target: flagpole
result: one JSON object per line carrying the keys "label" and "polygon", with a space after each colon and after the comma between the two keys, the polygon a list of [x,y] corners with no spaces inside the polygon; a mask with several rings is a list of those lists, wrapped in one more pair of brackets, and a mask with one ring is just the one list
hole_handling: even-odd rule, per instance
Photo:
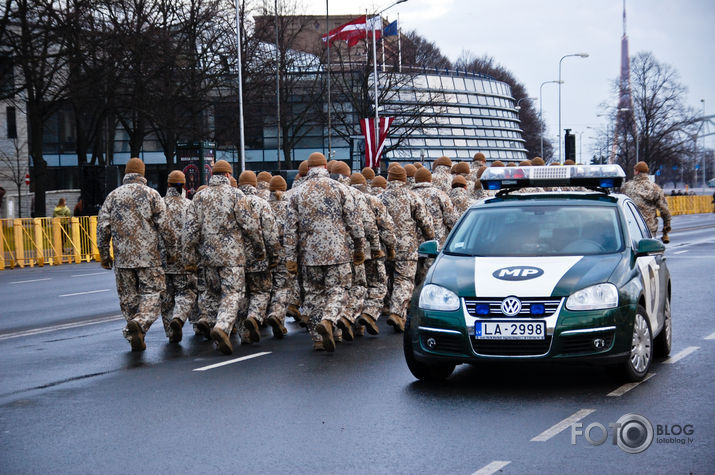
{"label": "flagpole", "polygon": [[[372,23],[373,41],[373,56],[374,78],[375,109],[375,142],[373,145],[376,154],[377,151],[377,146],[376,145],[379,140],[379,122],[378,99],[378,71],[377,67],[376,44],[376,35],[375,22],[373,19]],[[373,158],[373,163],[377,163],[379,157],[375,156]]]}
{"label": "flagpole", "polygon": [[276,94],[277,116],[276,115],[277,123],[277,136],[276,155],[277,167],[280,171],[281,167],[280,153],[281,147],[281,127],[280,94],[280,58],[279,41],[278,20],[279,22],[278,13],[278,0],[274,0],[275,17],[275,21],[276,55]]}
{"label": "flagpole", "polygon": [[239,117],[239,125],[240,147],[239,146],[241,171],[245,171],[245,156],[244,133],[243,99],[242,90],[242,70],[241,47],[240,20],[239,22],[239,0],[236,0],[236,26],[237,44],[238,78],[238,95]]}
{"label": "flagpole", "polygon": [[382,59],[382,71],[384,74],[385,70],[385,44],[384,35],[382,35],[381,38]]}
{"label": "flagpole", "polygon": [[329,0],[326,0],[326,23],[327,59],[327,84],[328,106],[327,114],[328,116],[328,155],[329,159],[332,158],[331,151],[332,153],[331,140],[331,76],[330,71],[331,71],[330,45],[331,41],[330,37],[329,18]]}
{"label": "flagpole", "polygon": [[402,71],[401,56],[401,23],[399,19],[399,12],[397,13],[398,23],[398,70],[401,74]]}

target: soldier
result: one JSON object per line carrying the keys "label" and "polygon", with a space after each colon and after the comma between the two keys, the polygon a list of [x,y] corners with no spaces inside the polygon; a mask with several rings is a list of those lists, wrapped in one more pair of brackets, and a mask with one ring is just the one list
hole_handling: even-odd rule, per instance
{"label": "soldier", "polygon": [[188,255],[189,248],[185,245],[187,238],[186,234],[190,212],[191,201],[182,196],[181,191],[185,183],[185,176],[180,170],[174,170],[169,174],[167,192],[164,200],[166,208],[165,225],[161,234],[162,246],[162,259],[165,273],[166,289],[161,295],[161,314],[165,332],[171,343],[179,343],[182,339],[182,329],[184,324],[189,318],[194,319],[194,309],[197,297],[196,255]]}
{"label": "soldier", "polygon": [[[287,305],[286,313],[290,316],[304,328],[307,324],[307,316],[302,315],[300,311],[301,299],[301,291],[302,287],[300,275],[295,273],[288,273],[288,281],[289,289],[287,299]],[[301,184],[305,181],[308,170],[308,164],[306,159],[300,163],[297,177],[294,180],[291,189],[286,192],[283,199],[289,203],[290,197]],[[285,226],[285,222],[281,225]]]}
{"label": "soldier", "polygon": [[[138,158],[131,158],[126,164],[123,184],[108,195],[98,215],[97,242],[103,268],[110,270],[114,264],[117,290],[120,301],[120,307],[127,324],[123,331],[124,337],[129,341],[132,351],[143,351],[146,347],[143,337],[160,313],[160,294],[165,288],[165,279],[161,261],[160,246],[160,233],[164,225],[165,205],[159,193],[147,186],[144,176],[145,164]],[[114,252],[114,263],[110,255],[110,238]]]}
{"label": "soldier", "polygon": [[452,161],[446,156],[442,156],[433,162],[432,169],[432,184],[437,188],[448,194],[451,188],[451,183],[452,177],[450,173],[452,165]]}
{"label": "soldier", "polygon": [[[352,197],[345,187],[329,178],[326,159],[321,153],[315,152],[308,159],[309,172],[305,181],[290,198],[285,231],[286,269],[292,273],[297,273],[300,261],[305,295],[304,307],[310,319],[308,325],[316,350],[335,351],[335,341],[333,337],[333,327],[338,324],[342,309],[346,303],[352,273],[350,264],[359,265],[364,262],[364,232]],[[348,239],[353,240],[354,250],[351,256]]]}
{"label": "soldier", "polygon": [[398,165],[388,171],[388,188],[379,196],[391,216],[395,225],[396,249],[396,259],[391,263],[388,273],[392,275],[392,290],[389,303],[389,315],[387,323],[397,331],[403,331],[406,318],[406,310],[414,288],[418,257],[417,250],[420,239],[429,240],[434,239],[434,231],[431,218],[427,212],[424,202],[407,188],[405,170]]}
{"label": "soldier", "polygon": [[479,194],[477,190],[482,188],[480,184],[479,185],[478,171],[481,167],[486,166],[486,158],[484,154],[480,152],[474,154],[472,162],[469,164],[470,168],[470,172],[468,180],[472,185],[472,189],[475,197]]}
{"label": "soldier", "polygon": [[[291,279],[286,267],[284,245],[284,228],[287,216],[288,201],[284,198],[287,187],[285,180],[279,175],[272,177],[269,186],[270,195],[268,202],[272,209],[274,215],[280,246],[278,264],[272,271],[272,290],[270,303],[267,314],[267,322],[274,330],[274,337],[281,338],[288,332],[285,326],[286,307],[290,291]],[[276,333],[276,329],[281,329],[280,333]]]}
{"label": "soldier", "polygon": [[467,181],[463,176],[459,175],[454,177],[452,184],[452,189],[449,195],[455,209],[456,213],[460,216],[471,206],[472,200],[469,195],[466,188],[467,186]]}
{"label": "soldier", "polygon": [[460,176],[464,177],[467,184],[466,188],[468,196],[472,196],[474,193],[474,187],[472,182],[470,179],[471,170],[468,163],[464,162],[460,162],[455,164],[452,168],[453,176]]}
{"label": "soldier", "polygon": [[384,177],[380,176],[376,176],[372,181],[370,189],[371,194],[375,196],[380,196],[383,191],[387,188],[387,182]]}
{"label": "soldier", "polygon": [[[308,170],[307,160],[303,160],[299,165],[297,177],[294,180],[292,184],[291,189],[292,190],[296,188],[304,181],[305,181]],[[285,198],[288,199],[288,197]]]}
{"label": "soldier", "polygon": [[422,163],[418,162],[414,162],[413,165],[417,170],[418,170],[423,167]]}
{"label": "soldier", "polygon": [[371,259],[365,261],[365,268],[367,283],[367,294],[361,314],[357,321],[359,331],[364,327],[372,335],[376,335],[380,332],[376,323],[380,315],[387,289],[387,278],[385,264],[385,254],[390,260],[395,260],[395,250],[396,242],[394,232],[394,224],[389,213],[380,199],[369,192],[367,186],[367,181],[363,175],[355,173],[351,177],[351,183],[352,187],[364,193],[370,208],[374,215],[380,238],[381,252],[372,254]]}
{"label": "soldier", "polygon": [[[239,177],[239,190],[245,195],[253,214],[257,217],[267,260],[256,260],[249,252],[246,257],[246,300],[247,308],[239,310],[239,330],[242,344],[257,343],[260,339],[260,328],[266,317],[272,289],[272,278],[271,269],[275,268],[278,264],[281,245],[275,220],[271,206],[257,195],[257,177],[253,171],[247,170],[241,173]],[[283,327],[278,320],[273,319],[267,322],[271,324],[274,336],[278,338],[283,338]]]}
{"label": "soldier", "polygon": [[257,184],[256,188],[257,190],[256,195],[261,198],[267,201],[269,197],[270,193],[269,189],[270,185],[270,180],[272,179],[272,175],[268,171],[263,171],[257,174]]}
{"label": "soldier", "polygon": [[662,240],[665,244],[669,242],[668,234],[671,229],[671,215],[662,189],[656,184],[651,182],[648,177],[649,171],[648,165],[643,161],[639,161],[634,168],[634,178],[623,185],[621,192],[631,198],[638,207],[645,220],[648,227],[653,237],[657,237],[658,223],[656,212],[658,210],[663,221]]}
{"label": "soldier", "polygon": [[415,166],[410,164],[408,164],[404,166],[407,178],[407,184],[410,189],[414,186],[415,182],[415,175],[417,170]]}
{"label": "soldier", "polygon": [[198,249],[200,262],[204,269],[206,290],[219,304],[215,313],[202,313],[201,319],[197,323],[197,327],[201,333],[215,342],[218,350],[225,354],[231,354],[233,349],[229,337],[236,320],[239,306],[245,295],[245,277],[246,253],[252,253],[256,262],[265,259],[264,246],[258,219],[253,213],[247,199],[241,191],[230,186],[229,177],[232,170],[230,164],[224,160],[218,160],[213,167],[209,186],[194,197],[191,208],[192,218],[189,223],[189,245]]}
{"label": "soldier", "polygon": [[361,173],[365,178],[368,185],[371,185],[372,180],[375,178],[375,173],[373,169],[369,167],[364,167],[361,172]]}

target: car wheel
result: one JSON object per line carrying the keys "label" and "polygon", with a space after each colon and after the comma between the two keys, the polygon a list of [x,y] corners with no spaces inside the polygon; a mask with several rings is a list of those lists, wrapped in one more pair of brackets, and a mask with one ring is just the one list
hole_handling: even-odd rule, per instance
{"label": "car wheel", "polygon": [[408,315],[403,336],[403,346],[405,358],[408,368],[415,378],[422,381],[435,382],[445,381],[453,372],[456,365],[449,363],[426,363],[415,360],[410,333],[410,322],[411,318]]}
{"label": "car wheel", "polygon": [[661,331],[654,341],[654,351],[656,356],[661,357],[666,357],[670,354],[672,345],[672,324],[670,303],[670,299],[666,297],[664,308],[664,320],[663,327]]}
{"label": "car wheel", "polygon": [[644,308],[639,305],[636,312],[634,319],[630,352],[624,364],[624,371],[626,379],[634,382],[643,380],[649,369],[653,358],[652,337],[652,333],[647,318],[647,314]]}

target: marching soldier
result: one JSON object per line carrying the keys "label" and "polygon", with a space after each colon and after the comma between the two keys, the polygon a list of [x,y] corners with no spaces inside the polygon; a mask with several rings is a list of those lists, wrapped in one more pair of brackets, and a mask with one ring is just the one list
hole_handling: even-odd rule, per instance
{"label": "marching soldier", "polygon": [[433,162],[432,173],[432,184],[437,188],[448,194],[450,193],[452,179],[451,172],[452,162],[447,156],[442,156]]}
{"label": "marching soldier", "polygon": [[[98,215],[97,241],[103,269],[111,269],[114,265],[117,291],[123,316],[127,322],[123,332],[124,337],[129,341],[132,351],[142,351],[146,348],[144,336],[161,312],[160,296],[165,287],[165,280],[160,251],[160,233],[164,225],[166,207],[159,193],[146,185],[145,172],[145,164],[138,158],[131,158],[126,164],[123,184],[108,195]],[[114,249],[114,262],[110,256],[110,238]]]}
{"label": "marching soldier", "polygon": [[[304,328],[307,324],[307,316],[303,316],[300,311],[302,286],[301,281],[301,276],[297,273],[287,273],[289,288],[287,298],[287,305],[286,313],[290,316]],[[305,180],[308,170],[308,164],[306,159],[300,163],[297,176],[293,181],[291,189],[286,192],[283,198],[286,202],[290,202],[290,197]],[[284,221],[283,226],[286,226]]]}
{"label": "marching soldier", "polygon": [[269,189],[270,185],[270,180],[272,179],[272,175],[266,171],[261,171],[257,176],[256,195],[261,198],[267,201],[269,197],[270,193]]}
{"label": "marching soldier", "polygon": [[384,177],[380,176],[376,176],[372,181],[370,189],[371,194],[376,195],[374,196],[379,196],[383,193],[387,186],[387,182]]}
{"label": "marching soldier", "polygon": [[459,217],[471,206],[472,200],[467,191],[467,181],[463,176],[459,175],[454,177],[452,184],[452,189],[449,195],[454,207],[454,208]]}
{"label": "marching soldier", "polygon": [[470,179],[471,170],[468,163],[464,162],[460,162],[455,164],[452,168],[453,178],[456,176],[460,176],[464,177],[467,184],[466,186],[467,194],[472,196],[474,192],[474,188],[473,183]]}
{"label": "marching soldier", "polygon": [[[278,174],[272,178],[269,185],[270,196],[268,202],[272,209],[275,219],[279,242],[280,243],[278,265],[272,270],[272,290],[270,303],[267,314],[267,322],[274,330],[274,337],[281,338],[287,331],[284,324],[287,310],[286,306],[290,292],[291,278],[286,269],[284,242],[284,232],[287,215],[288,202],[285,198],[287,186],[285,180]],[[280,334],[276,333],[275,329],[281,329]]]}
{"label": "marching soldier", "polygon": [[371,185],[372,181],[375,177],[375,173],[373,169],[369,167],[364,167],[361,172],[361,173],[365,178],[368,185],[368,186]]}
{"label": "marching soldier", "polygon": [[658,223],[656,211],[660,211],[660,215],[663,221],[662,240],[665,244],[669,242],[668,234],[671,229],[671,215],[662,189],[656,184],[651,182],[648,177],[649,171],[648,165],[643,161],[639,161],[634,168],[634,175],[633,179],[625,183],[621,189],[622,193],[630,197],[638,207],[645,220],[648,227],[653,237],[657,237]]}
{"label": "marching soldier", "polygon": [[410,164],[408,164],[404,166],[407,178],[407,183],[409,190],[410,188],[411,190],[415,183],[415,176],[417,169],[414,165]]}

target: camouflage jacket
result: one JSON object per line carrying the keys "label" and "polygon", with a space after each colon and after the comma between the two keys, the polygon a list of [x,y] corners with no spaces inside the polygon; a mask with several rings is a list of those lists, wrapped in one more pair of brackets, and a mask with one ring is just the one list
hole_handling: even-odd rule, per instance
{"label": "camouflage jacket", "polygon": [[182,274],[187,273],[184,269],[186,265],[196,265],[196,255],[190,255],[190,248],[186,245],[187,239],[188,222],[190,215],[191,201],[185,198],[173,187],[169,187],[163,201],[166,207],[165,224],[161,233],[161,242],[162,260],[166,274]]}
{"label": "camouflage jacket", "polygon": [[355,248],[363,249],[365,238],[362,223],[359,218],[353,198],[343,185],[330,178],[326,168],[310,168],[306,181],[290,196],[285,229],[285,245],[286,261],[300,262],[304,266],[320,266],[342,264],[352,261],[351,251],[347,240],[352,238]]}
{"label": "camouflage jacket", "polygon": [[270,195],[270,191],[269,189],[270,185],[268,182],[262,181],[258,181],[260,182],[257,182],[256,192],[255,194],[262,199],[266,201],[268,201]]}
{"label": "camouflage jacket", "polygon": [[159,193],[146,185],[146,179],[139,174],[129,173],[123,178],[123,184],[108,195],[98,215],[97,241],[101,259],[108,259],[110,255],[109,249],[111,238],[114,254],[114,265],[118,268],[134,268],[157,267],[162,266],[160,248],[160,234],[163,230],[166,207]]}
{"label": "camouflage jacket", "polygon": [[189,221],[189,242],[192,247],[198,247],[201,265],[209,267],[234,267],[246,265],[246,253],[263,254],[264,246],[260,228],[259,218],[252,212],[249,202],[241,191],[232,187],[225,176],[216,175],[211,177],[209,186],[193,197],[191,209],[192,216]]}
{"label": "camouflage jacket", "polygon": [[621,192],[631,198],[640,210],[653,237],[655,237],[657,232],[658,226],[656,211],[660,211],[660,215],[663,220],[663,227],[670,227],[671,215],[662,189],[656,184],[651,182],[646,174],[638,174],[631,180],[625,183],[621,188]]}
{"label": "camouflage jacket", "polygon": [[365,245],[363,251],[366,259],[371,259],[373,252],[377,253],[381,250],[380,237],[374,214],[369,205],[366,196],[360,191],[350,186],[350,177],[341,176],[338,181],[342,184],[347,187],[352,196],[362,222],[365,235]]}
{"label": "camouflage jacket", "polygon": [[285,253],[284,244],[285,226],[289,202],[286,198],[286,193],[281,191],[270,192],[270,194],[268,202],[273,211],[280,244],[279,256],[281,265],[285,262]]}
{"label": "camouflage jacket", "polygon": [[304,183],[307,177],[305,176],[296,176],[293,182],[289,191],[297,188],[302,184]]}
{"label": "camouflage jacket", "polygon": [[449,196],[428,182],[416,183],[412,191],[422,198],[433,221],[435,238],[441,246],[445,243],[447,236],[456,222],[458,216],[455,211]]}
{"label": "camouflage jacket", "polygon": [[398,181],[390,181],[385,191],[381,194],[380,198],[391,216],[395,226],[396,248],[396,259],[401,260],[418,260],[417,248],[422,241],[434,239],[434,232],[432,219],[428,213],[424,203],[419,197],[408,189],[405,183]]}
{"label": "camouflage jacket", "polygon": [[448,194],[451,189],[452,177],[450,172],[450,168],[446,166],[440,165],[435,168],[432,174],[432,184],[437,188]]}
{"label": "camouflage jacket", "polygon": [[279,232],[273,211],[268,202],[257,195],[257,189],[250,185],[243,185],[238,188],[245,194],[254,215],[258,217],[262,239],[267,259],[256,261],[252,253],[246,256],[246,270],[249,272],[261,272],[269,269],[269,263],[277,264],[281,253],[281,246]]}
{"label": "camouflage jacket", "polygon": [[470,168],[470,172],[468,178],[468,182],[472,182],[472,189],[475,194],[476,183],[479,181],[478,176],[478,172],[480,165],[478,161],[473,161],[469,163]]}
{"label": "camouflage jacket", "polygon": [[451,200],[454,207],[456,213],[460,216],[470,207],[473,202],[465,188],[460,188],[459,187],[451,189],[449,196]]}
{"label": "camouflage jacket", "polygon": [[395,249],[396,243],[394,224],[391,216],[379,197],[369,193],[367,185],[353,185],[354,188],[362,192],[367,199],[368,204],[372,211],[375,217],[376,223],[380,237],[381,247],[382,251],[387,253],[389,249]]}

